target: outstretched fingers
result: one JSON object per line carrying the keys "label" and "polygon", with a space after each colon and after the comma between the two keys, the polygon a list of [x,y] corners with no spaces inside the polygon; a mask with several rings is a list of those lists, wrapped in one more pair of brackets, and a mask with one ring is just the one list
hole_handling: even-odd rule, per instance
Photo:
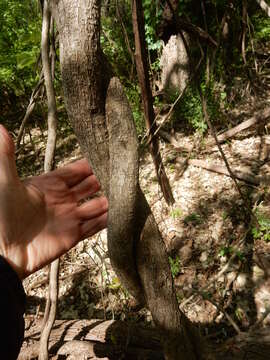
{"label": "outstretched fingers", "polygon": [[90,200],[77,207],[77,215],[81,222],[80,229],[80,236],[81,240],[94,235],[99,231],[107,227],[108,215],[108,201],[106,197],[102,196],[103,197],[97,197]]}
{"label": "outstretched fingers", "polygon": [[107,226],[108,216],[107,212],[97,217],[90,220],[84,222],[81,226],[81,239],[86,239],[84,238],[90,237],[94,235],[98,232],[106,228]]}
{"label": "outstretched fingers", "polygon": [[78,202],[88,197],[89,196],[94,195],[100,188],[100,186],[97,179],[95,175],[92,174],[84,179],[76,185],[74,186],[70,189],[76,201]]}
{"label": "outstretched fingers", "polygon": [[93,172],[87,160],[85,159],[81,159],[69,164],[50,173],[53,176],[57,176],[61,178],[67,185],[68,187],[72,187],[78,184],[82,181],[89,176],[93,174]]}
{"label": "outstretched fingers", "polygon": [[77,214],[80,220],[83,221],[89,220],[97,217],[105,213],[107,213],[108,209],[108,202],[106,197],[102,196],[103,197],[97,197],[90,200],[84,203],[77,208]]}

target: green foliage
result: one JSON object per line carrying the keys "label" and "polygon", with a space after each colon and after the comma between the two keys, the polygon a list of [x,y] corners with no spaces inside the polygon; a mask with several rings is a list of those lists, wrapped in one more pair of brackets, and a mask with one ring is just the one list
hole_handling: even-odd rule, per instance
{"label": "green foliage", "polygon": [[161,18],[162,12],[161,6],[160,8],[159,3],[151,0],[144,0],[143,2],[143,6],[145,22],[145,34],[146,40],[148,47],[149,50],[159,50],[161,46],[161,42],[158,38],[156,33],[156,29],[158,28]]}
{"label": "green foliage", "polygon": [[202,290],[201,295],[204,300],[208,300],[212,298],[212,294],[208,291],[203,291]]}
{"label": "green foliage", "polygon": [[169,257],[169,263],[171,268],[171,272],[174,279],[176,277],[180,274],[181,270],[181,262],[178,256],[174,257],[176,258]]}
{"label": "green foliage", "polygon": [[254,36],[257,41],[269,41],[270,39],[270,18],[265,16],[261,16],[260,14],[255,14],[252,18],[251,20],[253,24],[254,28]]}
{"label": "green foliage", "polygon": [[[0,88],[21,96],[30,91],[37,80],[36,65],[40,50],[41,22],[39,4],[37,0],[0,0]],[[214,77],[207,91],[207,103],[211,122],[219,121],[222,110],[228,105],[229,89],[233,87],[233,78],[243,71],[243,62],[241,56],[240,36],[242,7],[242,2],[238,1],[233,3],[233,11],[228,9],[228,3],[224,0],[212,0],[205,3],[207,16],[206,20],[209,34],[218,41],[220,23],[225,11],[229,11],[229,25],[230,35],[229,44],[222,39],[214,61]],[[127,95],[131,105],[138,133],[142,134],[145,129],[141,105],[141,99],[134,65],[131,52],[134,52],[134,38],[132,26],[131,5],[130,1],[124,0],[119,0],[115,2],[110,2],[105,11],[102,11],[102,19],[101,42],[102,48],[113,68],[114,73],[120,78],[126,89]],[[161,41],[158,35],[159,29],[163,22],[163,13],[165,2],[143,0],[146,38],[151,66],[151,73],[155,78],[159,71],[159,64]],[[208,129],[203,117],[200,95],[197,86],[190,84],[181,100],[174,110],[173,121],[175,125],[182,124],[202,133]],[[251,32],[256,44],[270,40],[270,19],[262,12],[258,6],[249,1],[248,6]],[[197,6],[197,0],[178,0],[178,15],[184,19],[188,19],[196,26],[205,27],[202,13],[201,6]],[[205,92],[205,82],[204,67],[203,65],[196,79],[201,90]],[[191,43],[190,52],[195,64],[201,55],[197,45]],[[247,37],[247,56],[250,51],[250,36],[248,32]],[[224,85],[217,91],[216,85],[219,81]],[[172,94],[170,102],[174,101],[178,94]],[[228,58],[227,49],[231,50],[232,58]],[[209,47],[208,51],[211,59],[213,49]],[[206,43],[202,43],[204,48]]]}
{"label": "green foliage", "polygon": [[[201,99],[200,94],[198,88],[194,84],[190,84],[187,88],[183,96],[177,105],[176,104],[175,111],[173,117],[173,121],[176,125],[177,123],[186,124],[190,126],[195,130],[203,134],[207,129],[207,124],[205,120],[203,115]],[[227,107],[227,95],[225,91],[220,92],[215,89],[215,83],[213,80],[210,84],[206,92],[204,77],[200,84],[201,92],[206,93],[207,105],[207,109],[211,122],[214,123],[218,122],[221,118],[221,107]],[[172,102],[176,99],[179,94],[175,94],[170,101]]]}
{"label": "green foliage", "polygon": [[32,87],[36,78],[34,68],[40,49],[41,23],[38,6],[36,1],[32,0],[13,1],[9,0],[1,0],[0,5],[0,87],[9,89],[17,95],[21,95],[25,92],[27,88]]}
{"label": "green foliage", "polygon": [[109,13],[101,17],[101,24],[102,28],[101,35],[101,44],[103,51],[111,64],[116,75],[121,79],[124,84],[130,80],[131,74],[135,69],[132,70],[132,61],[130,52],[128,50],[128,46],[132,49],[134,49],[134,37],[133,35],[130,2],[124,0],[120,0],[116,2],[112,2],[109,8]]}
{"label": "green foliage", "polygon": [[201,224],[202,223],[202,219],[200,215],[196,213],[191,213],[191,214],[185,217],[184,220],[184,221],[186,224],[191,223],[195,225]]}
{"label": "green foliage", "polygon": [[261,239],[267,242],[269,242],[270,240],[270,218],[264,214],[260,212],[257,212],[257,217],[259,225],[259,227],[254,227],[252,228],[252,232],[254,239]]}
{"label": "green foliage", "polygon": [[128,98],[132,111],[138,135],[140,135],[144,132],[145,126],[144,119],[141,107],[141,103],[140,90],[138,84],[137,79],[134,79],[136,73],[135,64],[132,64],[132,60],[130,52],[128,51],[127,40],[132,51],[134,48],[134,38],[132,26],[132,22],[130,2],[123,0],[120,1],[111,3],[109,7],[109,12],[106,16],[102,15],[101,22],[102,27],[101,36],[101,46],[108,60],[112,66],[114,73],[118,76],[125,87],[126,94]]}
{"label": "green foliage", "polygon": [[243,310],[244,309],[242,309],[239,307],[238,306],[235,310],[235,317],[236,317],[238,321],[242,321],[244,317],[244,313],[245,314]]}
{"label": "green foliage", "polygon": [[185,15],[190,9],[189,3],[190,5],[191,3],[191,1],[189,0],[179,0],[178,11],[178,15],[181,16]]}
{"label": "green foliage", "polygon": [[171,217],[175,219],[179,218],[181,217],[183,213],[181,209],[177,208],[176,208],[172,210],[170,214]]}
{"label": "green foliage", "polygon": [[[192,126],[196,130],[202,133],[208,128],[203,118],[203,116],[200,97],[198,91],[192,86],[188,86],[188,87],[183,96],[176,106],[172,119],[173,123],[177,124],[179,123],[184,124],[186,123]],[[169,102],[173,102],[177,98],[178,94],[175,94]]]}
{"label": "green foliage", "polygon": [[108,287],[112,290],[119,290],[121,288],[121,284],[119,279],[117,277],[113,277],[111,282]]}
{"label": "green foliage", "polygon": [[222,246],[219,252],[219,256],[222,256],[220,257],[231,255],[233,252],[233,247],[231,246]]}
{"label": "green foliage", "polygon": [[233,254],[235,254],[240,261],[244,261],[244,256],[243,252],[238,249],[236,249],[232,246],[222,246],[219,252],[219,256],[222,257],[226,256],[228,257],[232,255]]}
{"label": "green foliage", "polygon": [[134,119],[137,132],[138,135],[142,135],[144,133],[145,127],[145,123],[144,118],[141,107],[140,98],[140,90],[138,85],[136,84],[128,83],[128,86],[126,86],[126,94],[129,101],[129,103],[131,107]]}

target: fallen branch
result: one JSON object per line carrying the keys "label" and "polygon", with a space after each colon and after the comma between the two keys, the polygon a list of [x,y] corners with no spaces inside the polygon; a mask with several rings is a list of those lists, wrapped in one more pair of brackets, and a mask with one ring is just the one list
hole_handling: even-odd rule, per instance
{"label": "fallen branch", "polygon": [[[266,108],[266,109],[250,118],[247,120],[228,130],[217,136],[218,142],[222,143],[238,134],[238,133],[251,127],[261,122],[266,122],[270,117],[270,108]],[[165,140],[169,142],[176,150],[181,151],[189,152],[192,146],[188,145],[179,145],[178,141],[172,136],[165,131],[160,129],[159,131],[159,135]],[[217,144],[216,143],[215,141],[211,139],[210,141],[206,143],[206,147],[211,147]]]}
{"label": "fallen branch", "polygon": [[199,295],[205,300],[209,301],[212,305],[216,307],[216,309],[224,315],[227,319],[230,324],[234,329],[237,333],[239,335],[242,333],[240,329],[236,323],[230,315],[217,303],[210,297],[205,295],[205,293],[196,290],[197,294]]}
{"label": "fallen branch", "polygon": [[[90,351],[92,356],[101,357],[110,357],[114,352],[114,359],[116,351],[131,355],[135,356],[126,358],[136,358],[163,359],[160,335],[156,329],[149,329],[133,324],[128,324],[124,322],[111,320],[107,321],[92,319],[94,320],[56,320],[52,330],[49,342],[49,349],[50,355],[55,355],[56,353],[64,355],[73,353],[75,355],[79,346],[83,349]],[[25,339],[18,360],[26,360],[34,359],[38,354],[38,342],[40,335],[41,324],[39,323],[32,327],[26,333]]]}
{"label": "fallen branch", "polygon": [[[190,159],[189,161],[188,159],[188,164],[203,168],[204,169],[217,173],[231,177],[230,173],[229,172],[225,166],[218,165],[214,164],[210,164],[203,160],[195,159]],[[236,179],[237,178],[238,179],[257,186],[260,182],[260,177],[254,176],[253,174],[245,172],[240,171],[232,168],[233,173]]]}
{"label": "fallen branch", "polygon": [[[270,108],[267,108],[247,120],[217,136],[218,142],[221,143],[225,142],[225,141],[234,136],[240,132],[247,129],[256,124],[260,122],[265,122],[270,116]],[[215,145],[215,141],[211,140],[207,145],[207,146],[211,146]]]}
{"label": "fallen branch", "polygon": [[[79,359],[108,359],[108,360],[113,358],[144,359],[146,358],[156,360],[163,360],[163,355],[156,351],[140,348],[141,349],[130,347],[121,349],[117,348],[114,344],[103,344],[97,343],[90,341],[83,341],[73,340],[73,341],[66,343],[59,349],[57,353],[60,357],[69,355],[74,359],[79,356]],[[70,357],[67,358],[70,359]]]}

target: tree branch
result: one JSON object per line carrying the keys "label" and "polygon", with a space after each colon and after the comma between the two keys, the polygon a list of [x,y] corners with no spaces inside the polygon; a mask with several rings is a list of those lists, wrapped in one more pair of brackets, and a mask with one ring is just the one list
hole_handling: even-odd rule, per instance
{"label": "tree branch", "polygon": [[[49,36],[51,20],[51,16],[47,0],[44,0],[43,7],[42,30],[41,48],[42,52],[42,60],[48,105],[48,134],[44,164],[44,169],[45,173],[51,171],[53,167],[56,144],[57,123],[56,106],[55,93],[54,91],[52,71],[54,62],[54,57],[52,53],[51,63],[50,65],[49,50]],[[40,343],[40,347],[39,360],[48,360],[48,346],[50,333],[56,316],[58,293],[58,283],[59,263],[59,259],[56,259],[51,265],[49,291],[46,307],[48,319],[45,319],[44,326],[41,336]]]}
{"label": "tree branch", "polygon": [[179,17],[176,13],[173,6],[172,5],[170,0],[166,1],[169,7],[173,17],[175,23],[178,28],[179,32],[182,30],[184,30],[204,40],[209,42],[212,46],[217,47],[217,42],[211,37],[209,33],[198,26],[195,25],[190,22],[184,20],[179,18]]}
{"label": "tree branch", "polygon": [[32,113],[35,107],[36,103],[37,100],[42,91],[43,87],[44,79],[43,72],[41,72],[39,81],[32,92],[29,103],[26,110],[24,117],[20,126],[18,135],[16,141],[16,152],[20,151],[19,150],[21,141],[26,124]]}
{"label": "tree branch", "polygon": [[174,200],[171,188],[165,170],[160,153],[158,139],[154,134],[156,130],[155,116],[153,106],[153,101],[149,75],[149,66],[146,46],[144,24],[144,18],[142,4],[141,0],[132,0],[132,15],[133,29],[135,40],[135,55],[136,67],[141,90],[142,96],[145,120],[150,140],[150,150],[156,170],[157,177],[165,199],[168,204],[173,204]]}

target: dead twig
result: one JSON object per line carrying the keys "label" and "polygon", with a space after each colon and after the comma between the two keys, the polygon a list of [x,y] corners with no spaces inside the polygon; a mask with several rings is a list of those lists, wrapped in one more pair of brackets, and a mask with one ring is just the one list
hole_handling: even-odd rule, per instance
{"label": "dead twig", "polygon": [[43,71],[41,71],[40,75],[40,79],[38,83],[32,92],[25,114],[20,126],[18,135],[16,141],[16,153],[18,153],[20,149],[20,145],[23,134],[26,124],[32,113],[35,107],[36,103],[37,100],[41,93],[43,88],[44,80]]}
{"label": "dead twig", "polygon": [[[256,114],[252,117],[242,122],[236,126],[228,130],[217,136],[218,142],[222,143],[231,138],[240,132],[249,128],[257,124],[262,122],[266,122],[269,119],[270,115],[270,108],[267,108],[263,110],[263,111]],[[208,141],[207,146],[212,146],[216,144],[214,140],[213,140],[209,142]]]}
{"label": "dead twig", "polygon": [[238,335],[242,334],[241,330],[232,318],[222,307],[209,297],[208,296],[206,297],[204,293],[200,291],[197,291],[198,294],[203,297],[203,299],[207,300],[208,301],[213,305],[226,317],[228,321],[235,330],[236,331]]}
{"label": "dead twig", "polygon": [[156,127],[152,93],[149,76],[149,67],[147,53],[147,49],[145,37],[143,8],[142,7],[142,2],[138,0],[132,0],[132,19],[135,42],[135,59],[137,72],[142,95],[143,104],[146,127],[149,131],[149,145],[157,176],[161,189],[165,199],[168,204],[173,204],[175,200],[174,199],[170,185],[162,160],[159,148],[159,144],[157,136],[155,136]]}

